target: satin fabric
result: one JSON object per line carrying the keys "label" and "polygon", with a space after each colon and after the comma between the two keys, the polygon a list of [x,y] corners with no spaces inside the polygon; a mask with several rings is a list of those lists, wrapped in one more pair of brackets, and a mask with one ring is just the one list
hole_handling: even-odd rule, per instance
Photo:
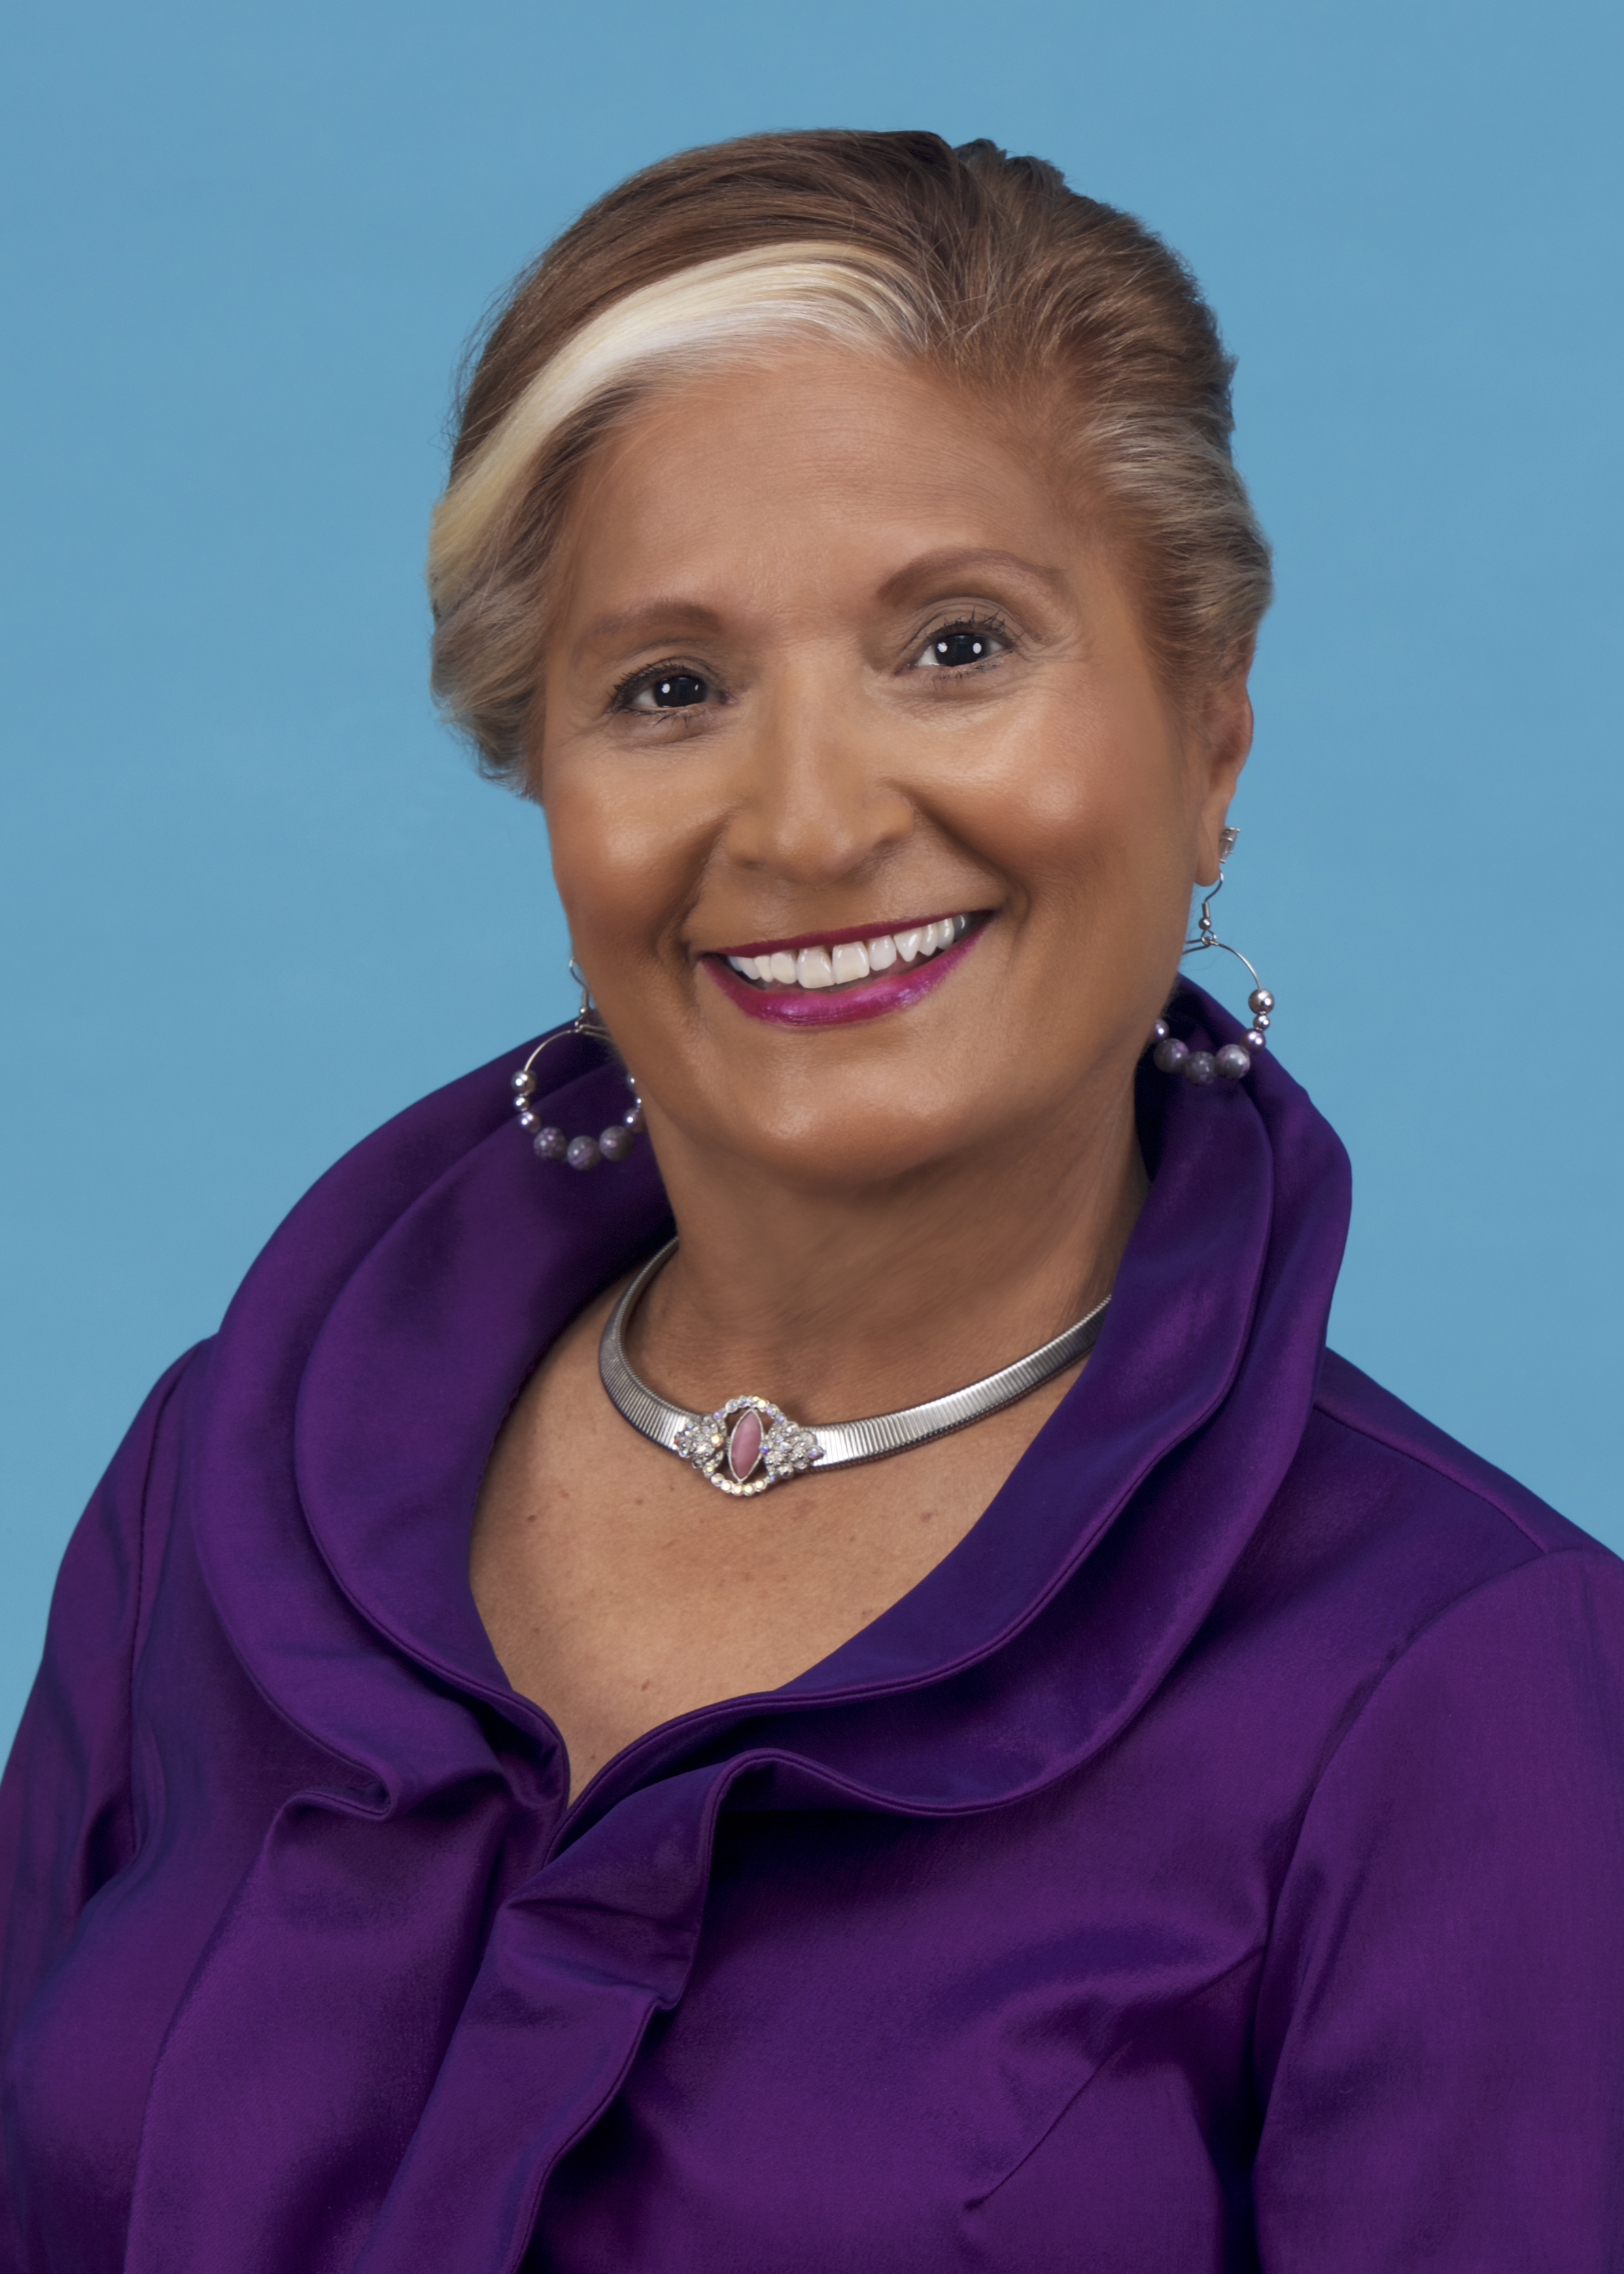
{"label": "satin fabric", "polygon": [[[468,1591],[468,1524],[492,1439],[538,1356],[584,1300],[669,1233],[650,1153],[587,1178],[537,1160],[511,1120],[508,1058],[416,1106],[347,1156],[297,1208],[249,1275],[220,1330],[157,1386],[88,1510],[64,1562],[43,1664],[0,1796],[7,1876],[4,2267],[40,2274],[1169,2274],[1624,2268],[1624,1566],[1323,1348],[1349,1201],[1343,1153],[1303,1092],[1268,1056],[1240,1088],[1142,1080],[1141,1128],[1154,1178],[1091,1362],[966,1540],[897,1606],[786,1689],[688,1713],[624,1751],[568,1808],[557,1732],[501,1675]],[[566,1043],[548,1118],[595,1128],[625,1095],[588,1044]],[[1229,1040],[1234,1024],[1193,990],[1180,1017],[1194,1041]]]}

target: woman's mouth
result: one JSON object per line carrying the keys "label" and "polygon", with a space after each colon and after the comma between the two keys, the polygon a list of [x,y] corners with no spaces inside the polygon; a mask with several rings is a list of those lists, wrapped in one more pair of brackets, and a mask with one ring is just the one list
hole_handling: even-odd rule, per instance
{"label": "woman's mouth", "polygon": [[888,930],[853,930],[763,942],[708,954],[702,960],[726,994],[749,1015],[785,1025],[826,1025],[874,1018],[916,1001],[936,986],[960,961],[986,927],[983,914],[957,914],[906,922]]}

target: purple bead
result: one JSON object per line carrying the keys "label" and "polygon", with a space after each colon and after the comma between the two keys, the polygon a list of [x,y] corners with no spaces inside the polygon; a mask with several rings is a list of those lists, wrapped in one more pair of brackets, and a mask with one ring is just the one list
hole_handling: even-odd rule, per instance
{"label": "purple bead", "polygon": [[1190,1055],[1187,1045],[1178,1038],[1169,1035],[1158,1043],[1154,1054],[1155,1065],[1164,1073],[1174,1073],[1179,1071]]}
{"label": "purple bead", "polygon": [[528,1133],[538,1130],[540,1126],[538,1117],[527,1105],[521,1105],[517,1117],[518,1126]]}
{"label": "purple bead", "polygon": [[1268,1014],[1275,1007],[1274,999],[1271,992],[1265,988],[1258,988],[1252,992],[1248,998],[1248,1008],[1255,1013]]}
{"label": "purple bead", "polygon": [[1199,1050],[1187,1052],[1184,1059],[1182,1069],[1184,1078],[1194,1086],[1207,1086],[1214,1081],[1217,1070],[1215,1058],[1211,1053]]}
{"label": "purple bead", "polygon": [[598,1143],[603,1158],[613,1162],[622,1160],[633,1150],[635,1133],[622,1124],[607,1126],[601,1133]]}
{"label": "purple bead", "polygon": [[535,1076],[529,1072],[522,1070],[512,1076],[512,1088],[519,1097],[527,1097],[535,1087]]}
{"label": "purple bead", "polygon": [[533,1149],[539,1157],[545,1160],[556,1160],[565,1157],[568,1141],[564,1132],[557,1127],[546,1126],[542,1128],[533,1140]]}
{"label": "purple bead", "polygon": [[1159,1018],[1154,1021],[1153,1028],[1153,1042],[1159,1043],[1167,1038],[1170,1031],[1166,1020]]}
{"label": "purple bead", "polygon": [[1246,1030],[1242,1035],[1242,1043],[1250,1050],[1255,1052],[1265,1048],[1266,1035],[1259,1030],[1253,1027]]}
{"label": "purple bead", "polygon": [[599,1163],[600,1149],[598,1141],[590,1136],[582,1135],[569,1140],[564,1157],[572,1169],[583,1171],[593,1169]]}
{"label": "purple bead", "polygon": [[1220,1049],[1215,1057],[1216,1071],[1226,1080],[1237,1081],[1244,1078],[1249,1071],[1252,1061],[1252,1053],[1239,1043],[1229,1043]]}
{"label": "purple bead", "polygon": [[646,1126],[643,1110],[639,1103],[628,1110],[623,1117],[625,1126],[634,1133],[641,1133]]}

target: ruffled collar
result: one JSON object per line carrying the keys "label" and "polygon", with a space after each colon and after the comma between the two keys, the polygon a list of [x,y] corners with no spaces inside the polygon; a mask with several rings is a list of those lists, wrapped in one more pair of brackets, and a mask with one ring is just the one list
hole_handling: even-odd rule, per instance
{"label": "ruffled collar", "polygon": [[[1063,1773],[1109,1736],[1170,1666],[1244,1548],[1297,1448],[1312,1394],[1348,1211],[1347,1166],[1338,1141],[1284,1070],[1266,1057],[1244,1085],[1199,1090],[1144,1071],[1140,1124],[1154,1175],[1091,1362],[965,1540],[897,1605],[783,1690],[704,1709],[648,1735],[602,1773],[571,1819],[577,1831],[647,1778],[748,1748],[810,1757],[873,1804],[929,1811],[984,1806]],[[584,1302],[669,1231],[667,1208],[649,1150],[590,1178],[537,1163],[511,1119],[506,1058],[412,1109],[349,1155],[295,1211],[243,1287],[212,1359],[201,1509],[210,1585],[240,1654],[286,1715],[399,1803],[491,1757],[470,1707],[499,1713],[544,1749],[552,1727],[506,1683],[475,1610],[467,1580],[468,1527],[488,1449],[511,1403],[553,1338]],[[568,1127],[607,1118],[620,1093],[590,1045],[569,1042],[546,1113]],[[1237,1031],[1224,1013],[1193,989],[1182,998],[1185,1020],[1215,1043]],[[1058,1688],[1046,1673],[1045,1619],[1063,1594],[1069,1645]],[[241,1491],[244,1442],[262,1449],[258,1491]]]}

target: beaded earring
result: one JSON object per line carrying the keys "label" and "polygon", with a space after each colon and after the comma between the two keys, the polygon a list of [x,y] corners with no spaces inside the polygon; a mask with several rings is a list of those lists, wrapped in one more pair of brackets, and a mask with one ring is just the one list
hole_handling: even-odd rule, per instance
{"label": "beaded earring", "polygon": [[1184,955],[1216,948],[1231,954],[1245,967],[1254,983],[1247,1005],[1253,1017],[1240,1043],[1226,1044],[1214,1053],[1193,1050],[1172,1034],[1165,1019],[1156,1020],[1152,1038],[1154,1063],[1163,1073],[1180,1074],[1194,1086],[1206,1086],[1217,1078],[1238,1082],[1250,1070],[1254,1054],[1264,1049],[1275,998],[1260,983],[1255,968],[1239,950],[1217,937],[1211,916],[1211,906],[1224,883],[1224,867],[1237,841],[1238,831],[1228,825],[1219,832],[1220,871],[1218,879],[1203,899],[1196,935],[1184,942]]}
{"label": "beaded earring", "polygon": [[560,1161],[580,1172],[597,1167],[601,1160],[618,1162],[632,1152],[637,1134],[645,1127],[643,1110],[635,1078],[628,1071],[624,1077],[634,1101],[620,1120],[604,1128],[596,1137],[586,1133],[571,1138],[557,1126],[543,1126],[530,1103],[538,1084],[532,1070],[537,1058],[549,1044],[572,1035],[608,1043],[611,1038],[591,998],[585,978],[572,956],[568,968],[582,991],[581,1007],[568,1028],[543,1039],[511,1080],[518,1126],[530,1137],[535,1154],[545,1161]]}

